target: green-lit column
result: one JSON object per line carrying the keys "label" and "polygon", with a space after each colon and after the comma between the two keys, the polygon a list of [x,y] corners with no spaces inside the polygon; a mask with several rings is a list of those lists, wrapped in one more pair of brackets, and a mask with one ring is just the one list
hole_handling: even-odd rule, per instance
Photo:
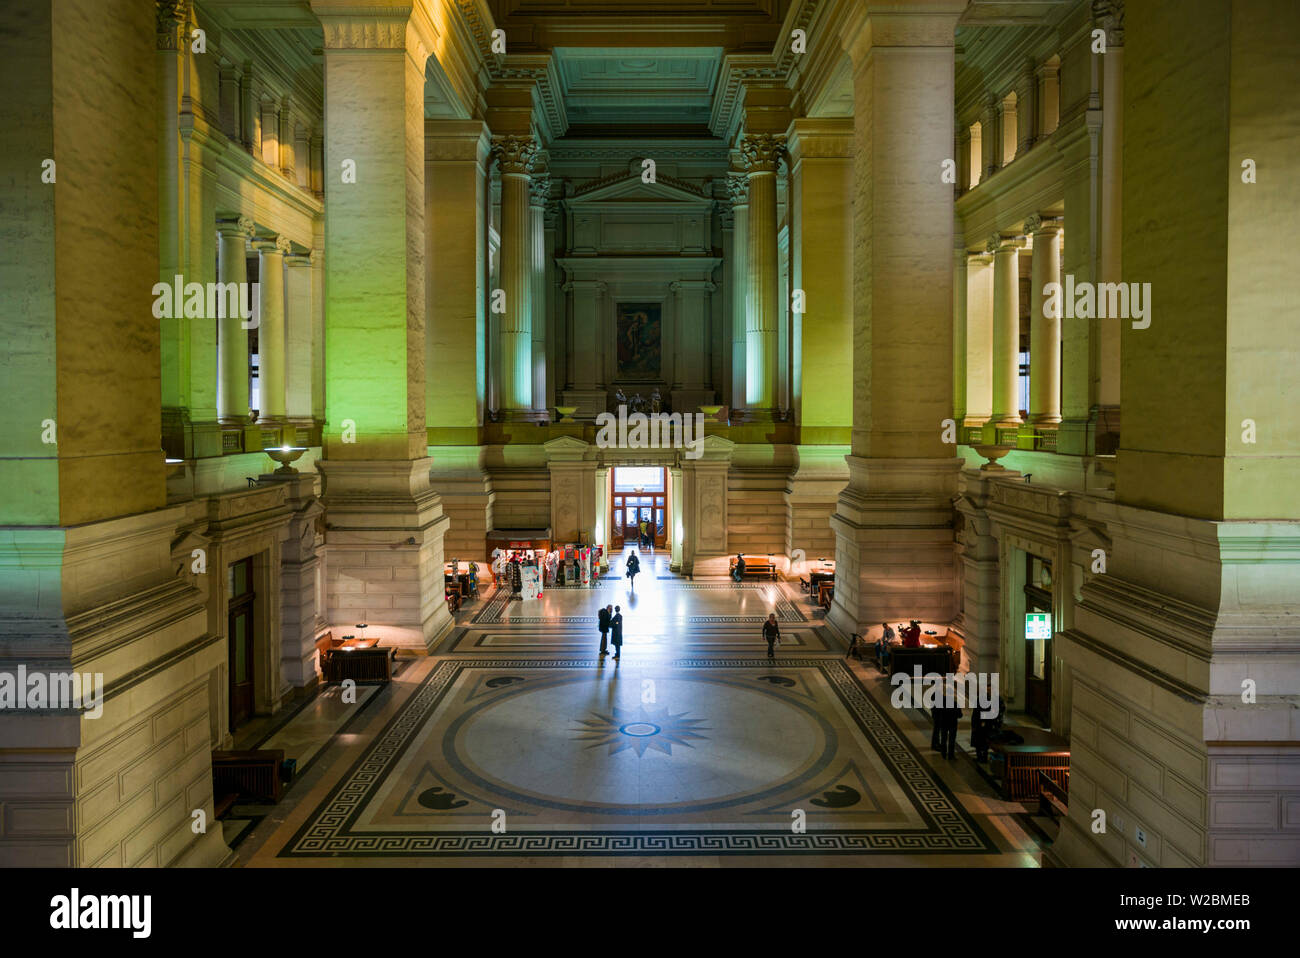
{"label": "green-lit column", "polygon": [[255,239],[253,246],[259,257],[259,280],[258,297],[259,319],[258,333],[259,365],[259,422],[278,427],[284,424],[286,413],[286,335],[284,258],[290,244],[286,238]]}
{"label": "green-lit column", "polygon": [[533,383],[532,300],[532,232],[530,214],[530,172],[536,156],[537,146],[534,137],[509,135],[494,138],[492,152],[501,172],[501,288],[504,294],[504,311],[501,315],[498,340],[499,412],[505,421],[535,420],[532,398]]}
{"label": "green-lit column", "polygon": [[434,45],[430,23],[408,4],[381,0],[362,7],[349,0],[313,0],[312,9],[322,22],[325,54],[325,237],[326,422],[324,431],[323,496],[330,532],[326,617],[334,629],[349,629],[362,620],[383,644],[429,648],[451,623],[442,590],[443,535],[448,521],[431,485],[425,421],[425,295],[426,277],[424,97],[426,59]]}
{"label": "green-lit column", "polygon": [[748,236],[748,277],[746,301],[746,380],[745,419],[758,421],[772,421],[777,409],[779,286],[777,229],[777,169],[785,151],[784,137],[770,134],[750,134],[743,138],[741,146],[747,168],[749,191]]}

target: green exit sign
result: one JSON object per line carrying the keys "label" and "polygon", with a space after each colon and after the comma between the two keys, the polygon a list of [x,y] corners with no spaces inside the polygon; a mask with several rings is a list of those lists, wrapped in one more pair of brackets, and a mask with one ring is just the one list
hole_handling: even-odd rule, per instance
{"label": "green exit sign", "polygon": [[1030,640],[1050,639],[1052,635],[1051,613],[1025,613],[1025,639]]}

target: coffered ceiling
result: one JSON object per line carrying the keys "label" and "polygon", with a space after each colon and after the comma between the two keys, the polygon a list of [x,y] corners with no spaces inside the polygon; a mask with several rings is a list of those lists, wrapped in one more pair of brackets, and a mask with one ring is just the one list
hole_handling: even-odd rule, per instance
{"label": "coffered ceiling", "polygon": [[633,48],[611,49],[566,47],[553,50],[570,125],[577,127],[644,125],[704,126],[708,122],[721,65],[722,48]]}

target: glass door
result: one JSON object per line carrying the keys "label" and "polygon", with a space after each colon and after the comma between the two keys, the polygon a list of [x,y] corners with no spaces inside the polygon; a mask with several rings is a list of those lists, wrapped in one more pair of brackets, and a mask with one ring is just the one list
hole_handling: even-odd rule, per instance
{"label": "glass door", "polygon": [[[1052,665],[1052,638],[1025,640],[1026,711],[1047,727],[1051,727]],[[1051,563],[1032,554],[1026,554],[1025,613],[1047,613],[1050,622],[1052,611],[1052,572]]]}
{"label": "glass door", "polygon": [[661,467],[615,467],[612,499],[613,525],[613,547],[619,549],[626,546],[664,548],[668,541],[666,524],[667,504],[666,470]]}

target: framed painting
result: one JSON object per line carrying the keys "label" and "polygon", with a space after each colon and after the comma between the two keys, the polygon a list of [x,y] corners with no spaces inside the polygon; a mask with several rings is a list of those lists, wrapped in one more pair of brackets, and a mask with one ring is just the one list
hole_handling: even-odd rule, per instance
{"label": "framed painting", "polygon": [[616,336],[617,379],[626,381],[645,380],[656,380],[661,377],[662,327],[661,319],[662,303],[619,303],[617,307]]}

